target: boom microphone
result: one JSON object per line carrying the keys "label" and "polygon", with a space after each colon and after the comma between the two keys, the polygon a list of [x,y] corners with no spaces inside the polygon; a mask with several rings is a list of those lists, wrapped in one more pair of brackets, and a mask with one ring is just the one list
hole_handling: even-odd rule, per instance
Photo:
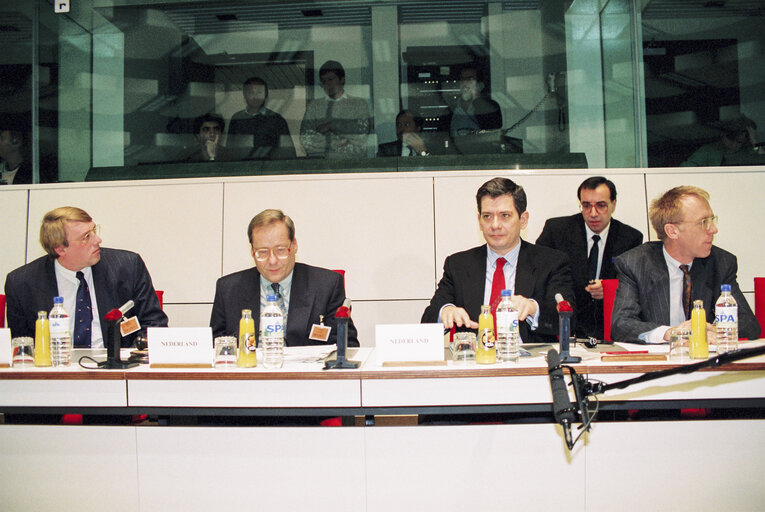
{"label": "boom microphone", "polygon": [[575,410],[572,405],[566,386],[558,352],[554,349],[550,349],[547,354],[548,368],[548,373],[550,377],[550,383],[553,399],[552,408],[555,421],[563,427],[565,439],[570,450],[573,445],[571,434],[571,425],[575,420]]}

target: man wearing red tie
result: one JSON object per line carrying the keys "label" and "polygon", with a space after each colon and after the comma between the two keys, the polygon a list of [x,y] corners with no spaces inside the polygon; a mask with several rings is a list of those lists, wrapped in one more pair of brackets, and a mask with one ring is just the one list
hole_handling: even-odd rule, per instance
{"label": "man wearing red tie", "polygon": [[479,225],[487,244],[451,255],[445,260],[443,276],[431,301],[420,320],[425,323],[441,323],[448,329],[454,327],[476,329],[481,304],[491,304],[492,310],[496,309],[502,288],[513,290],[513,303],[519,309],[520,333],[523,342],[555,342],[558,328],[555,294],[559,293],[575,307],[568,256],[563,252],[529,243],[520,238],[520,233],[527,225],[530,214],[526,211],[527,199],[523,188],[507,178],[495,178],[481,185],[476,195]]}

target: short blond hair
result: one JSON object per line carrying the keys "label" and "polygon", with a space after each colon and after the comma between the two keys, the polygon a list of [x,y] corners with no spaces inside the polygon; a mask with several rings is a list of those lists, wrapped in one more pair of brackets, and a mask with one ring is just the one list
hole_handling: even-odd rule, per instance
{"label": "short blond hair", "polygon": [[651,202],[649,209],[649,217],[651,224],[656,232],[659,240],[664,241],[667,236],[665,230],[666,224],[677,223],[682,220],[682,206],[681,202],[684,197],[691,196],[695,196],[708,202],[710,197],[708,192],[698,187],[692,186],[679,186],[669,190]]}
{"label": "short blond hair", "polygon": [[54,209],[45,214],[43,218],[40,230],[40,243],[50,257],[56,259],[58,255],[55,250],[58,246],[68,246],[65,228],[67,222],[92,222],[92,217],[85,211],[76,207],[66,206]]}
{"label": "short blond hair", "polygon": [[276,222],[284,222],[287,228],[290,241],[294,241],[295,233],[295,225],[291,218],[283,213],[283,211],[276,209],[265,209],[254,217],[253,217],[248,226],[248,239],[250,244],[252,244],[252,233],[255,228],[272,224]]}

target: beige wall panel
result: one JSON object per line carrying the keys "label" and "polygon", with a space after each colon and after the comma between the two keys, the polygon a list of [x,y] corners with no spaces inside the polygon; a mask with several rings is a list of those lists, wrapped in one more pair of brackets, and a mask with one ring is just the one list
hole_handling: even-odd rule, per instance
{"label": "beige wall panel", "polygon": [[750,468],[759,468],[765,455],[765,422],[761,420],[725,421],[646,422],[598,423],[588,437],[586,464],[586,511],[618,511],[623,512],[652,510],[705,511],[725,510],[746,511],[762,510],[765,496],[761,472]]}
{"label": "beige wall panel", "polygon": [[346,270],[346,290],[349,297],[358,300],[381,299],[424,298],[432,295],[433,257],[433,229],[432,178],[367,175],[350,177],[343,176],[308,178],[304,176],[278,179],[263,179],[257,182],[232,182],[226,184],[224,220],[224,274],[251,267],[253,263],[246,234],[248,223],[254,215],[266,208],[282,209],[294,219],[298,244],[298,261],[326,268]]}
{"label": "beige wall panel", "polygon": [[0,250],[0,290],[4,290],[5,277],[9,272],[25,263],[27,228],[27,202],[28,192],[25,188],[20,190],[4,190],[0,199],[0,218],[4,220],[0,224],[0,240],[2,240],[2,250]]}
{"label": "beige wall panel", "polygon": [[[590,176],[602,175],[604,170],[593,170],[586,173],[559,171],[555,172],[540,171],[531,176],[525,173],[477,172],[470,175],[443,174],[435,178],[434,188],[436,229],[436,282],[441,278],[444,259],[451,254],[485,243],[478,226],[475,196],[477,190],[483,183],[496,176],[508,177],[525,188],[528,201],[527,209],[530,214],[528,227],[522,234],[522,238],[533,243],[541,232],[545,221],[551,217],[569,215],[578,212],[577,188],[583,180]],[[645,196],[642,173],[611,173],[604,174],[615,183],[617,190],[617,206],[615,217],[647,235],[647,216],[645,210]]]}
{"label": "beige wall panel", "polygon": [[139,510],[136,450],[136,428],[111,426],[66,426],[0,425],[0,452],[2,459],[0,466],[0,494],[2,501],[1,509],[8,511],[73,511],[84,512],[109,510],[114,512]]}
{"label": "beige wall panel", "polygon": [[170,327],[204,327],[209,325],[210,316],[212,308],[212,302],[207,303],[189,304],[164,304],[164,310],[168,317]]}
{"label": "beige wall panel", "polygon": [[358,338],[362,347],[375,347],[375,326],[379,324],[414,324],[419,323],[422,314],[430,300],[401,300],[397,301],[353,301],[353,320],[358,332]]}
{"label": "beige wall panel", "polygon": [[713,172],[675,170],[647,175],[647,193],[649,201],[670,188],[681,185],[692,185],[700,187],[710,193],[710,203],[715,214],[719,216],[719,232],[715,237],[715,245],[735,254],[738,258],[738,282],[743,291],[753,291],[753,277],[765,276],[765,264],[762,263],[761,256],[765,251],[765,228],[762,223],[765,218],[765,204],[762,200],[762,192],[765,188],[765,172],[748,172],[743,167],[741,171],[729,169],[721,173],[716,167]]}
{"label": "beige wall panel", "polygon": [[86,186],[69,188],[62,187],[33,189],[30,196],[30,209],[29,260],[44,254],[34,234],[45,212],[62,205],[73,205],[83,208],[100,224],[104,247],[122,248],[140,253],[150,271],[155,288],[165,291],[164,299],[168,302],[187,302],[212,301],[215,281],[220,274],[221,254],[222,183],[187,183],[175,181],[152,184]]}

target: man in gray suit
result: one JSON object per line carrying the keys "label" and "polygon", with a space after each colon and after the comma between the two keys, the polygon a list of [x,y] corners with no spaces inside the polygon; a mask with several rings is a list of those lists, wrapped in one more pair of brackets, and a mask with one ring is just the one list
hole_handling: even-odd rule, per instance
{"label": "man in gray suit", "polygon": [[[338,272],[295,262],[298,247],[293,220],[280,210],[268,209],[255,216],[248,225],[248,235],[255,267],[227,275],[218,279],[210,322],[214,336],[237,336],[242,309],[250,309],[258,333],[261,307],[265,307],[267,294],[276,294],[280,296],[279,303],[285,313],[286,346],[317,345],[336,343],[336,326],[335,313],[345,300],[344,279]],[[348,346],[359,346],[355,327],[350,320],[348,328]],[[321,322],[322,316],[324,325],[331,328],[327,339],[321,337],[322,330],[312,328]]]}
{"label": "man in gray suit", "polygon": [[[700,188],[689,186],[682,186],[671,189],[652,202],[649,209],[649,219],[661,241],[646,243],[619,256],[615,262],[619,284],[616,294],[612,319],[612,336],[615,340],[635,342],[658,343],[669,341],[673,327],[690,328],[690,308],[694,300],[702,300],[709,320],[714,318],[714,306],[722,284],[730,284],[738,306],[739,336],[756,340],[760,333],[760,327],[737,283],[737,260],[734,255],[713,245],[714,235],[718,232],[717,221],[709,203],[709,194]],[[707,323],[708,336],[714,336],[714,325]]]}

